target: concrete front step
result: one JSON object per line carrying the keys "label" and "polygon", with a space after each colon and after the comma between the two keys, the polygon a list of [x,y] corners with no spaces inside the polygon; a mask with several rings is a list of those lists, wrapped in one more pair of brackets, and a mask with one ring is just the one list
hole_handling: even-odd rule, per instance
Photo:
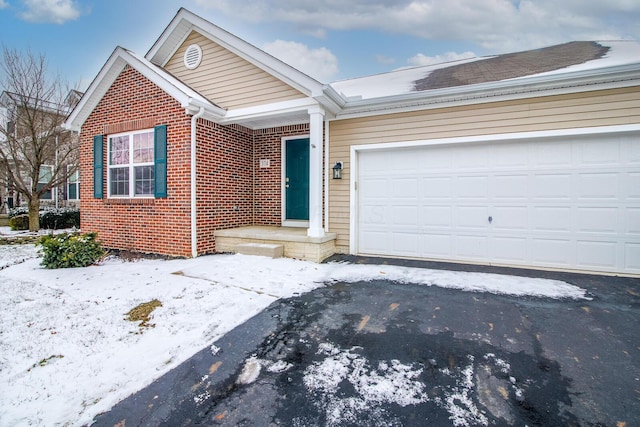
{"label": "concrete front step", "polygon": [[284,246],[280,244],[251,243],[250,243],[244,243],[236,245],[235,252],[240,254],[249,255],[253,255],[264,256],[272,258],[278,258],[283,257],[284,253]]}

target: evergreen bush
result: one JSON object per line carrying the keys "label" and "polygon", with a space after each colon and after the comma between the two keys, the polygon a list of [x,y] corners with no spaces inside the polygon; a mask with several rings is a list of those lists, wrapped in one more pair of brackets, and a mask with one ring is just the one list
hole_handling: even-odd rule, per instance
{"label": "evergreen bush", "polygon": [[20,230],[29,230],[29,214],[18,214],[20,215],[11,216],[9,219],[9,225],[11,229],[15,231]]}
{"label": "evergreen bush", "polygon": [[104,256],[105,252],[100,241],[97,240],[97,233],[88,233],[82,234],[74,233],[70,234],[65,233],[56,235],[45,235],[37,242],[42,248],[43,258],[42,265],[46,268],[50,269],[80,267],[85,267],[94,264]]}

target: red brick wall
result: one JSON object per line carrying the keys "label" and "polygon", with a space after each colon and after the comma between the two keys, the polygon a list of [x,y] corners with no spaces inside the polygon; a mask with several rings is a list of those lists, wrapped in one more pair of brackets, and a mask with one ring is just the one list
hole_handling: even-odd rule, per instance
{"label": "red brick wall", "polygon": [[[190,256],[190,233],[189,176],[188,169],[190,154],[190,120],[179,103],[128,65],[122,72],[85,122],[80,136],[81,194],[81,226],[84,231],[95,231],[108,248],[181,256]],[[167,144],[168,166],[171,172],[168,176],[168,197],[164,199],[108,199],[107,194],[107,133],[149,128],[161,124],[167,124]],[[93,135],[104,134],[104,199],[93,199]]]}
{"label": "red brick wall", "polygon": [[[134,69],[127,65],[83,125],[80,137],[81,190],[81,223],[83,231],[96,231],[106,247],[117,249],[177,256],[191,257],[190,199],[190,138],[191,120],[179,103]],[[305,135],[309,133],[309,124],[289,126],[253,131],[237,125],[223,126],[198,118],[197,129],[197,224],[198,254],[215,252],[214,230],[249,225],[281,225],[281,163],[282,137]],[[148,128],[161,124],[167,124],[167,177],[168,197],[163,199],[109,199],[107,195],[107,138],[109,134]],[[93,199],[93,135],[104,134],[104,199]],[[269,168],[259,168],[260,159],[270,159]]]}
{"label": "red brick wall", "polygon": [[[259,225],[270,225],[279,226],[282,222],[282,213],[281,206],[282,188],[281,184],[282,176],[282,137],[309,135],[309,124],[301,124],[274,128],[254,130],[254,161],[253,166],[255,171],[254,186],[254,224]],[[270,168],[260,168],[260,159],[270,159]]]}
{"label": "red brick wall", "polygon": [[198,254],[211,253],[215,251],[214,230],[250,225],[253,221],[252,198],[252,161],[253,153],[251,130],[237,126],[222,126],[209,121],[199,119],[197,125],[197,203],[197,216]]}

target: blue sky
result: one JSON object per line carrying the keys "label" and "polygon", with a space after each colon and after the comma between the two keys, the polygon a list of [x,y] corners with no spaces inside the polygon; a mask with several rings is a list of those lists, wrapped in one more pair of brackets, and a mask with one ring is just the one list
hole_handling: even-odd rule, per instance
{"label": "blue sky", "polygon": [[476,55],[486,55],[525,50],[576,40],[640,39],[640,0],[280,0],[0,0],[0,42],[4,47],[46,55],[50,71],[61,73],[70,84],[84,91],[117,45],[145,54],[167,25],[180,7],[184,7],[324,82],[379,73],[402,67],[440,62]]}

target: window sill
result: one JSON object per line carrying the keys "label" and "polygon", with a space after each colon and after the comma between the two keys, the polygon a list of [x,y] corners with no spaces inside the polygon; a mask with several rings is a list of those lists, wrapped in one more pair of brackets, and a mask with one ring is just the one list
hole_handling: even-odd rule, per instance
{"label": "window sill", "polygon": [[156,199],[152,198],[109,198],[105,200],[107,205],[153,205]]}

